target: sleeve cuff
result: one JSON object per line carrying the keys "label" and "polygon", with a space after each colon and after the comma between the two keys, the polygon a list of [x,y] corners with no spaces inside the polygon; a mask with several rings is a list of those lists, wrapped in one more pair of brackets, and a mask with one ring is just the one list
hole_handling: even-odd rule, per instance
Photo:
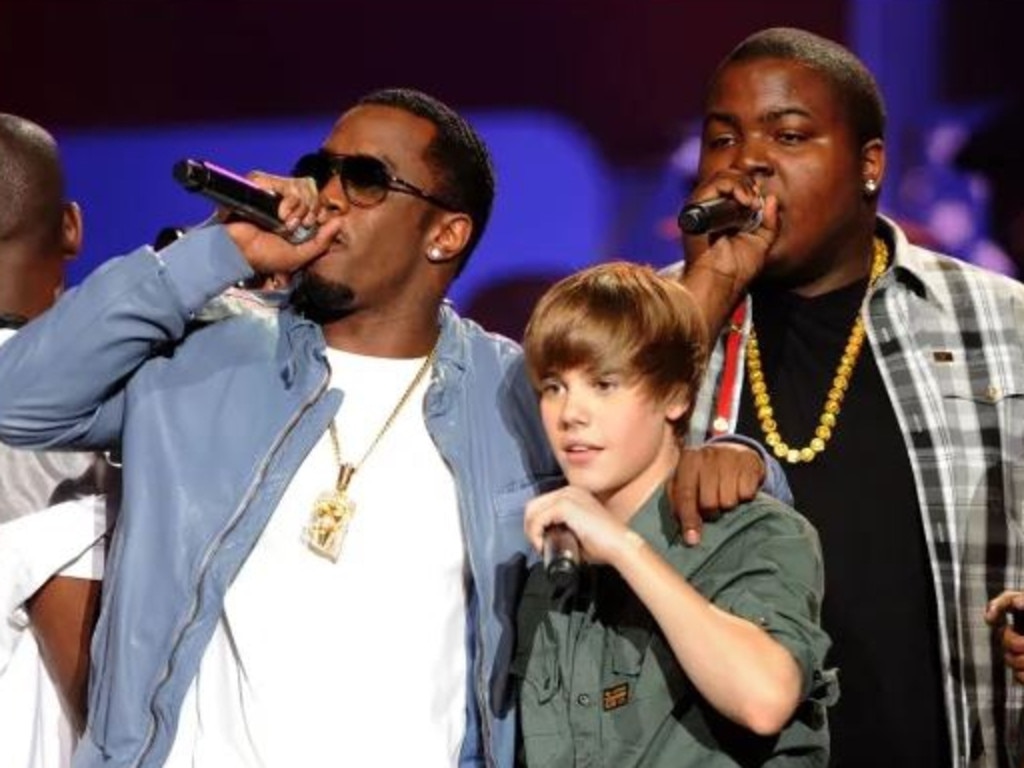
{"label": "sleeve cuff", "polygon": [[205,305],[229,286],[253,276],[254,272],[221,224],[194,229],[156,254],[169,281],[186,311],[193,317]]}

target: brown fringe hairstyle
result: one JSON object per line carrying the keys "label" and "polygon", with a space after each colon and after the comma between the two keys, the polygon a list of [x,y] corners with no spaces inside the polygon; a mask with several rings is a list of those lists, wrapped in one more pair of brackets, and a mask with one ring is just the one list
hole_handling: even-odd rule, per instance
{"label": "brown fringe hairstyle", "polygon": [[541,298],[531,316],[524,335],[525,358],[531,381],[536,389],[547,376],[579,367],[599,375],[614,373],[622,376],[631,384],[639,382],[646,394],[656,402],[664,402],[683,394],[689,396],[691,408],[674,424],[676,437],[683,438],[688,427],[692,405],[704,373],[708,345],[705,321],[689,292],[674,279],[661,276],[649,267],[626,262],[611,262],[586,269],[556,283]]}

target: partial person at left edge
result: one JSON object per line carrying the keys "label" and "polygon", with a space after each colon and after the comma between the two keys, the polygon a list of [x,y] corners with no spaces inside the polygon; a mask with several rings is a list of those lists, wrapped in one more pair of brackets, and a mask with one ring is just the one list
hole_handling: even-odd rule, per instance
{"label": "partial person at left edge", "polygon": [[[0,446],[0,610],[5,616],[0,628],[0,751],[4,766],[65,766],[84,723],[88,665],[88,645],[98,599],[106,510],[99,493],[110,468],[95,453],[28,451]],[[56,141],[44,128],[19,116],[0,113],[0,344],[10,339],[21,326],[47,311],[64,289],[65,265],[79,254],[82,242],[82,215],[78,205],[66,198],[64,177]]]}

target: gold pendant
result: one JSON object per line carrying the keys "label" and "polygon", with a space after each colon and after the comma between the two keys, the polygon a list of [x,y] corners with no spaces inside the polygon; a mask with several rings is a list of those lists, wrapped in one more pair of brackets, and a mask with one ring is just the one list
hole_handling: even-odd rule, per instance
{"label": "gold pendant", "polygon": [[336,490],[319,495],[314,504],[309,521],[303,531],[303,540],[312,551],[335,562],[339,557],[349,524],[355,512],[355,503],[348,497],[347,487],[355,470],[351,465],[345,464],[341,469]]}

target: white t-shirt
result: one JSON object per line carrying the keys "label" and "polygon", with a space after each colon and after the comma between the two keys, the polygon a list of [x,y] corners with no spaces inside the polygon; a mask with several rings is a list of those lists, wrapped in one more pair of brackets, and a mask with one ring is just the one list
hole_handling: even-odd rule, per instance
{"label": "white t-shirt", "polygon": [[[316,496],[332,488],[339,469],[326,433],[298,470],[264,532],[227,593],[224,612],[184,702],[177,735],[167,766],[191,768],[409,765],[456,766],[465,730],[466,643],[466,563],[454,480],[425,428],[422,406],[430,375],[422,380],[390,428],[351,481],[350,496],[358,506],[336,563],[315,554],[300,540]],[[342,455],[347,462],[357,464],[424,361],[374,358],[328,350],[333,385],[346,393],[337,420]]]}
{"label": "white t-shirt", "polygon": [[0,525],[0,653],[0,764],[6,768],[63,768],[69,765],[76,738],[63,710],[57,691],[40,656],[25,608],[25,602],[53,575],[96,580],[103,578],[104,548],[107,521],[104,497],[90,496],[59,504]]}

